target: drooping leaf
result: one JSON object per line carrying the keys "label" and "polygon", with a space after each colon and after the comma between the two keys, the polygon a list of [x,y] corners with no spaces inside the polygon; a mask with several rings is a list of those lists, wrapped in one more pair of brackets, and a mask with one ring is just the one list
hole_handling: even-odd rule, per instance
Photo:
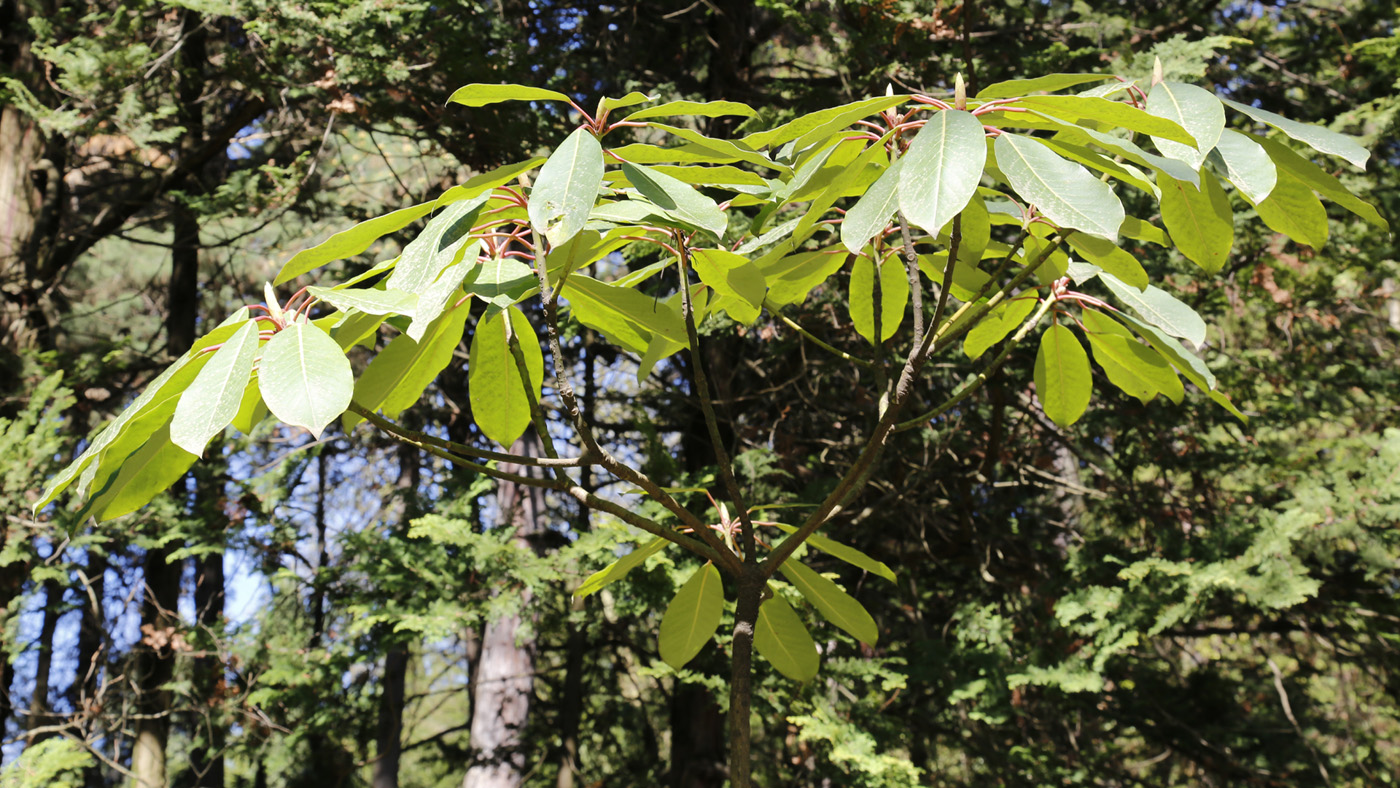
{"label": "drooping leaf", "polygon": [[244,390],[252,372],[259,342],[259,327],[256,321],[249,321],[215,352],[181,396],[174,413],[170,429],[170,438],[175,445],[196,456],[201,456],[209,440],[224,430],[238,413]]}
{"label": "drooping leaf", "polygon": [[811,252],[804,252],[774,260],[761,270],[769,287],[767,297],[769,302],[777,307],[805,300],[809,293],[843,266],[847,255],[841,247]]}
{"label": "drooping leaf", "polygon": [[238,410],[231,422],[232,426],[244,435],[251,435],[253,428],[265,418],[269,412],[261,397],[256,376],[247,380],[239,405]]}
{"label": "drooping leaf", "polygon": [[[485,317],[477,324],[471,344],[468,366],[469,378],[469,394],[473,417],[484,435],[508,449],[530,424],[532,416],[526,389],[538,402],[543,378],[543,359],[537,336],[527,317],[517,307],[508,308]],[[525,358],[529,381],[523,380],[507,339],[506,321],[507,315]]]}
{"label": "drooping leaf", "polygon": [[898,207],[899,199],[898,187],[904,160],[900,159],[892,163],[846,214],[841,224],[840,235],[843,243],[852,253],[857,254],[878,234],[884,231]]}
{"label": "drooping leaf", "polygon": [[1288,119],[1275,113],[1227,99],[1219,99],[1226,105],[1248,116],[1254,120],[1272,127],[1320,152],[1341,157],[1360,169],[1364,169],[1370,153],[1350,137],[1313,124],[1302,123]]}
{"label": "drooping leaf", "polygon": [[403,228],[434,210],[436,203],[429,201],[364,221],[346,230],[338,232],[316,246],[299,251],[283,265],[273,284],[280,285],[332,261],[354,256],[364,251],[379,238]]}
{"label": "drooping leaf", "polygon": [[1019,328],[1036,308],[1036,298],[1022,296],[1003,301],[988,311],[986,315],[970,329],[964,337],[963,346],[964,353],[971,359],[977,359],[994,345]]}
{"label": "drooping leaf", "polygon": [[512,101],[569,101],[569,97],[565,94],[556,91],[535,87],[516,84],[496,84],[472,83],[456,89],[448,99],[449,103],[456,103],[471,107],[478,107],[501,102]]}
{"label": "drooping leaf", "polygon": [[1278,174],[1278,183],[1266,199],[1254,205],[1259,216],[1270,229],[1285,235],[1297,243],[1317,249],[1325,245],[1329,235],[1329,226],[1325,209],[1311,189],[1289,171],[1285,170]]}
{"label": "drooping leaf", "polygon": [[1373,206],[1350,192],[1334,177],[1286,146],[1274,140],[1250,135],[1252,140],[1261,145],[1278,168],[1298,178],[1308,187],[1366,221],[1386,231],[1390,230],[1388,223]]}
{"label": "drooping leaf", "polygon": [[307,289],[308,294],[343,311],[354,309],[366,314],[375,315],[412,315],[417,306],[418,298],[415,294],[398,290],[354,289],[339,290],[314,286]]}
{"label": "drooping leaf", "polygon": [[1035,206],[1048,218],[1062,228],[1073,229],[1112,241],[1116,239],[1125,214],[1121,203],[1110,187],[1097,179],[1080,165],[1067,161],[1033,138],[1007,133],[997,136],[994,146],[998,166],[1012,187],[1025,201]]}
{"label": "drooping leaf", "polygon": [[709,233],[717,240],[722,239],[727,225],[727,217],[713,201],[686,183],[647,167],[625,163],[621,167],[631,183],[649,200],[674,219]]}
{"label": "drooping leaf", "polygon": [[542,232],[551,245],[560,245],[584,228],[598,195],[604,172],[603,151],[596,137],[585,128],[578,128],[557,148],[542,167],[529,198],[528,213],[531,225],[538,232]]}
{"label": "drooping leaf", "polygon": [[[674,342],[684,344],[688,341],[683,323],[678,314],[658,303],[656,299],[630,288],[613,285],[579,274],[571,276],[563,291],[574,317],[583,323],[613,337],[627,348],[639,353],[644,352],[651,333],[659,334]],[[637,334],[638,329],[644,330],[645,335]]]}
{"label": "drooping leaf", "polygon": [[1224,110],[1220,99],[1213,94],[1197,86],[1169,81],[1163,81],[1154,86],[1148,95],[1147,112],[1177,122],[1196,142],[1190,145],[1153,135],[1153,142],[1164,155],[1182,161],[1198,172],[1205,158],[1217,144],[1225,125]]}
{"label": "drooping leaf", "polygon": [[1203,172],[1200,177],[1201,189],[1164,175],[1158,177],[1162,194],[1160,203],[1162,220],[1178,250],[1187,258],[1211,273],[1221,270],[1228,258],[1233,244],[1233,215],[1226,195],[1213,176]]}
{"label": "drooping leaf", "polygon": [[679,590],[667,608],[660,625],[658,641],[660,655],[667,664],[678,670],[691,661],[712,638],[721,620],[724,607],[724,599],[720,574],[711,562],[707,562],[695,572]]}
{"label": "drooping leaf", "polygon": [[[805,544],[852,565],[892,582],[896,581],[896,576],[889,566],[845,544],[817,534],[807,537]],[[776,522],[775,526],[789,534],[796,531],[796,527]]]}
{"label": "drooping leaf", "polygon": [[[901,259],[897,256],[891,256],[879,267],[880,303],[880,342],[886,341],[897,332],[903,320],[910,294],[908,275]],[[875,294],[876,266],[867,256],[859,255],[854,258],[850,282],[849,312],[857,333],[873,344],[878,344],[875,340]]]}
{"label": "drooping leaf", "polygon": [[1184,388],[1170,364],[1155,350],[1142,344],[1125,328],[1115,321],[1093,310],[1084,310],[1081,317],[1096,362],[1103,368],[1110,381],[1126,393],[1146,403],[1160,392],[1179,405],[1184,395]]}
{"label": "drooping leaf", "polygon": [[1138,165],[1148,167],[1159,173],[1164,173],[1172,177],[1194,185],[1198,185],[1198,171],[1180,160],[1149,153],[1130,140],[1079,126],[1075,126],[1059,130],[1056,140],[1067,140],[1078,144],[1099,146],[1113,154],[1118,155]]}
{"label": "drooping leaf", "polygon": [[1042,336],[1034,367],[1034,378],[1037,396],[1047,417],[1061,427],[1068,427],[1078,420],[1088,405],[1092,389],[1092,377],[1087,355],[1072,330],[1055,322]]}
{"label": "drooping leaf", "polygon": [[1083,84],[1114,79],[1109,75],[1101,75],[1062,73],[1056,73],[1028,79],[1016,79],[995,83],[984,88],[976,94],[976,98],[986,100],[1029,95],[1033,93],[1057,91]]}
{"label": "drooping leaf", "polygon": [[79,513],[80,520],[92,515],[100,521],[107,521],[139,509],[181,478],[198,458],[170,441],[170,427],[167,421],[134,451],[120,460],[115,472],[109,476],[94,490],[91,498]]}
{"label": "drooping leaf", "polygon": [[483,195],[472,199],[453,203],[432,219],[421,233],[406,245],[395,268],[386,281],[386,288],[419,295],[438,278],[442,271],[458,259],[470,240],[469,234],[481,208],[487,200]]}
{"label": "drooping leaf", "polygon": [[1096,265],[1131,286],[1137,288],[1146,287],[1149,282],[1148,275],[1136,258],[1116,244],[1099,238],[1076,233],[1068,236],[1066,240],[1069,246],[1086,260]]}
{"label": "drooping leaf", "polygon": [[[408,406],[418,401],[425,389],[451,361],[453,352],[461,340],[469,310],[465,306],[447,311],[429,326],[419,342],[404,334],[397,336],[374,358],[355,384],[353,401],[370,411],[380,410],[388,418],[394,418]],[[354,414],[347,414],[344,425],[347,432],[362,419]]]}
{"label": "drooping leaf", "polygon": [[664,539],[656,538],[643,545],[639,546],[601,570],[591,575],[575,590],[574,595],[578,597],[585,597],[597,592],[607,585],[622,579],[635,568],[644,564],[647,559],[666,548],[671,543]]}
{"label": "drooping leaf", "polygon": [[767,288],[763,273],[746,258],[736,253],[715,249],[698,249],[691,253],[690,262],[702,281],[714,289],[715,293],[730,297],[738,302],[728,310],[731,316],[741,323],[748,324],[757,319]]}
{"label": "drooping leaf", "polygon": [[1277,168],[1262,147],[1246,136],[1231,129],[1224,129],[1214,152],[1225,166],[1227,179],[1252,203],[1257,203],[1267,198],[1277,182]]}
{"label": "drooping leaf", "polygon": [[945,110],[934,114],[919,131],[902,159],[897,187],[899,207],[911,223],[934,236],[964,208],[977,190],[986,160],[986,143],[981,122],[968,112]]}
{"label": "drooping leaf", "polygon": [[779,568],[783,575],[821,614],[828,621],[870,646],[876,645],[878,637],[878,628],[870,615],[862,605],[832,581],[790,557]]}
{"label": "drooping leaf", "polygon": [[337,343],[317,327],[294,322],[275,334],[264,347],[259,370],[259,388],[263,399],[271,412],[285,423],[306,428],[318,440],[326,425],[343,413],[350,404],[355,382],[348,359]]}
{"label": "drooping leaf", "polygon": [[638,121],[650,118],[682,116],[713,117],[735,116],[748,117],[757,114],[756,110],[742,103],[730,101],[713,101],[705,102],[683,101],[673,101],[652,107],[645,108],[626,117],[630,121]]}
{"label": "drooping leaf", "polygon": [[1087,120],[1144,134],[1186,145],[1194,144],[1195,140],[1175,119],[1146,112],[1129,104],[1090,96],[1049,95],[1027,97],[1018,100],[1013,106],[1030,108],[1049,116],[1068,120],[1077,124]]}
{"label": "drooping leaf", "polygon": [[779,596],[775,596],[761,603],[754,632],[754,648],[784,676],[797,681],[807,681],[815,677],[819,668],[819,655],[808,630],[791,606]]}
{"label": "drooping leaf", "polygon": [[1184,347],[1175,339],[1154,326],[1126,313],[1117,313],[1114,318],[1132,327],[1140,335],[1174,367],[1196,386],[1204,391],[1213,390],[1216,386],[1216,378],[1201,358]]}
{"label": "drooping leaf", "polygon": [[1165,291],[1150,285],[1142,290],[1124,283],[1109,272],[1105,272],[1100,278],[1117,298],[1129,306],[1140,315],[1142,319],[1172,336],[1185,339],[1198,347],[1204,344],[1206,334],[1206,324],[1196,311]]}
{"label": "drooping leaf", "polygon": [[[781,145],[787,142],[810,137],[822,136],[828,130],[835,131],[843,129],[859,120],[903,103],[909,97],[901,95],[894,95],[867,99],[836,107],[825,109],[799,117],[776,128],[748,135],[743,140],[750,148],[757,149]],[[805,148],[811,141],[796,144],[797,149]]]}

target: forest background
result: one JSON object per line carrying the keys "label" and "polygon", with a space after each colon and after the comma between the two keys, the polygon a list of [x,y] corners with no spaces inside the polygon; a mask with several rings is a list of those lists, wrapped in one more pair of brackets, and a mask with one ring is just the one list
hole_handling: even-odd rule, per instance
{"label": "forest background", "polygon": [[[1366,174],[1338,170],[1347,186],[1396,216],[1400,47],[1393,2],[705,2],[695,3],[109,2],[2,0],[0,7],[0,607],[4,614],[0,785],[302,786],[719,785],[725,767],[723,636],[682,672],[657,658],[657,618],[694,564],[663,555],[586,601],[571,591],[640,536],[555,495],[520,495],[364,432],[310,436],[268,423],[248,437],[231,432],[175,491],[135,515],[87,527],[61,508],[29,513],[45,480],[194,338],[260,292],[289,255],[356,221],[433,197],[476,172],[525,158],[565,137],[574,121],[544,105],[446,106],[451,90],[468,82],[520,82],[591,99],[639,90],[669,98],[741,100],[762,110],[755,124],[897,88],[948,89],[960,70],[972,87],[1055,71],[1148,76],[1157,57],[1169,78],[1357,136],[1375,156]],[[893,568],[895,582],[830,564],[881,627],[873,650],[816,621],[824,672],[803,686],[761,667],[755,683],[755,769],[759,785],[1385,785],[1398,775],[1400,431],[1395,421],[1400,300],[1394,239],[1336,211],[1325,247],[1300,247],[1254,222],[1237,226],[1233,258],[1214,278],[1165,253],[1144,252],[1212,326],[1205,358],[1250,423],[1191,399],[1181,406],[1104,394],[1070,430],[1044,419],[1026,387],[1035,351],[1023,348],[950,423],[904,434],[883,456],[873,484],[829,533]],[[776,320],[707,334],[707,359],[744,483],[766,500],[800,504],[822,496],[820,464],[846,462],[858,446],[832,424],[863,424],[871,403],[849,368]],[[635,362],[580,330],[569,338],[588,408],[659,478],[676,487],[714,484],[702,414],[674,393],[690,386],[684,355],[637,383]],[[457,364],[412,418],[486,447],[464,416],[467,380]],[[836,343],[850,325],[839,284],[803,304],[799,323]],[[412,228],[343,264],[348,275],[395,254]],[[143,733],[161,740],[159,764],[135,755]],[[935,368],[933,386],[953,390],[963,369]],[[743,132],[719,118],[702,129],[713,137]]]}

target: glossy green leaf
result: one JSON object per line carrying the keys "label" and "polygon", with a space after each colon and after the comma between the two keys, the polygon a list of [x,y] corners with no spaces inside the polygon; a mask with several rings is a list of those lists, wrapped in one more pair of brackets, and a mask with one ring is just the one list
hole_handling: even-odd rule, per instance
{"label": "glossy green leaf", "polygon": [[1192,145],[1154,135],[1153,140],[1158,149],[1167,156],[1184,162],[1198,171],[1205,158],[1216,145],[1223,131],[1225,122],[1223,106],[1220,99],[1213,94],[1197,86],[1169,81],[1163,81],[1154,86],[1149,94],[1146,106],[1149,113],[1171,120],[1180,125],[1196,142]]}
{"label": "glossy green leaf", "polygon": [[1325,209],[1311,189],[1289,171],[1279,172],[1277,184],[1266,199],[1254,205],[1262,221],[1271,229],[1285,235],[1297,243],[1317,249],[1325,245],[1329,235],[1329,226]]}
{"label": "glossy green leaf", "polygon": [[664,539],[656,538],[643,545],[639,546],[601,570],[592,574],[575,590],[574,595],[578,597],[585,597],[597,592],[607,585],[622,579],[635,568],[644,564],[648,558],[665,549],[671,543]]}
{"label": "glossy green leaf", "polygon": [[1030,108],[1052,117],[1068,120],[1077,124],[1083,121],[1097,122],[1115,128],[1121,128],[1186,145],[1194,145],[1195,138],[1174,119],[1146,112],[1129,104],[1096,97],[1080,96],[1051,95],[1026,97],[1018,100],[1013,106]]}
{"label": "glossy green leaf", "polygon": [[1065,240],[1071,248],[1086,260],[1096,265],[1131,286],[1137,288],[1146,287],[1150,281],[1141,264],[1135,257],[1112,242],[1099,238],[1076,233],[1071,235]]}
{"label": "glossy green leaf", "polygon": [[1087,407],[1092,392],[1092,376],[1087,355],[1073,331],[1055,322],[1042,336],[1034,367],[1034,378],[1037,396],[1047,417],[1061,427],[1068,427],[1079,419]]}
{"label": "glossy green leaf", "polygon": [[647,95],[641,92],[633,91],[620,98],[604,98],[600,100],[599,105],[603,111],[608,111],[635,106],[644,103],[655,100],[657,97]]}
{"label": "glossy green leaf", "polygon": [[[897,106],[907,100],[907,96],[895,95],[867,99],[840,106],[817,111],[797,118],[776,128],[748,135],[743,140],[750,148],[757,149],[781,145],[787,142],[810,137],[817,137],[843,129],[866,117]],[[805,148],[810,142],[798,142],[797,149]]]}
{"label": "glossy green leaf", "polygon": [[430,220],[423,231],[405,246],[397,264],[385,283],[387,289],[417,294],[421,294],[438,279],[443,270],[459,259],[470,241],[470,232],[487,198],[483,195],[454,203]]}
{"label": "glossy green leaf", "polygon": [[552,246],[561,244],[583,229],[598,195],[604,172],[603,153],[597,139],[585,128],[578,128],[557,148],[542,167],[529,198],[528,213],[532,227],[543,234]]}
{"label": "glossy green leaf", "polygon": [[565,94],[555,91],[536,87],[513,84],[496,84],[472,83],[456,89],[448,99],[449,103],[456,103],[471,107],[478,107],[506,101],[569,101],[569,97]]}
{"label": "glossy green leaf", "polygon": [[106,521],[134,511],[149,503],[156,495],[168,488],[182,477],[197,459],[196,455],[177,446],[170,441],[170,424],[165,423],[132,453],[123,457],[116,467],[116,472],[107,477],[93,492],[91,497],[78,516],[80,520],[90,515],[101,521]]}
{"label": "glossy green leaf", "polygon": [[1142,344],[1117,322],[1091,310],[1085,310],[1081,315],[1094,358],[1112,383],[1128,394],[1146,403],[1160,392],[1179,405],[1184,395],[1184,388],[1171,366],[1161,354]]}
{"label": "glossy green leaf", "polygon": [[693,101],[675,101],[646,108],[627,116],[627,120],[638,121],[650,118],[683,116],[712,117],[734,116],[749,117],[757,114],[756,110],[742,103],[730,101],[697,102]]}
{"label": "glossy green leaf", "polygon": [[1056,73],[1028,79],[1015,79],[991,84],[977,93],[976,98],[985,100],[1023,96],[1033,93],[1057,91],[1083,84],[1113,79],[1112,75],[1103,75]]}
{"label": "glossy green leaf", "polygon": [[1233,217],[1228,198],[1213,176],[1203,172],[1200,179],[1202,189],[1164,175],[1158,178],[1162,194],[1160,203],[1162,220],[1176,247],[1186,257],[1210,273],[1219,272],[1228,259],[1233,245]]}
{"label": "glossy green leaf", "polygon": [[1093,176],[1082,166],[1066,160],[1035,139],[1004,132],[995,139],[996,163],[1013,189],[1027,202],[1035,206],[1049,219],[1062,228],[1073,229],[1112,241],[1116,239],[1125,214],[1121,203],[1110,187]]}
{"label": "glossy green leaf", "polygon": [[874,646],[878,639],[878,627],[866,609],[834,582],[792,558],[787,558],[779,568],[782,574],[825,619],[867,645]]}
{"label": "glossy green leaf", "polygon": [[[817,534],[807,537],[805,544],[852,565],[892,582],[896,581],[896,576],[889,566],[847,545]],[[797,528],[776,522],[775,526],[789,534],[795,532]]]}
{"label": "glossy green leaf", "polygon": [[1250,138],[1264,148],[1277,167],[1301,180],[1306,186],[1361,218],[1383,230],[1389,231],[1389,224],[1377,211],[1375,207],[1348,191],[1336,178],[1283,144],[1271,139],[1252,136]]}
{"label": "glossy green leaf", "polygon": [[645,166],[623,163],[622,168],[628,179],[639,192],[667,215],[687,225],[704,230],[718,240],[723,238],[728,219],[715,202],[684,182]]}
{"label": "glossy green leaf", "polygon": [[230,424],[243,435],[251,435],[253,430],[269,413],[258,388],[258,382],[255,373],[245,385],[237,411]]}
{"label": "glossy green leaf", "polygon": [[[662,305],[654,298],[629,288],[611,285],[583,275],[572,275],[562,292],[568,300],[573,315],[582,323],[614,336],[620,327],[616,321],[632,324],[631,333],[640,328],[648,334],[659,334],[674,342],[684,344],[688,342],[683,321],[676,313]],[[640,354],[645,348],[649,337],[643,336],[640,346],[634,350]]]}
{"label": "glossy green leaf", "polygon": [[902,158],[897,188],[898,205],[908,220],[931,235],[935,235],[966,207],[979,185],[986,159],[986,142],[981,122],[968,112],[945,110],[936,113],[926,121]]}
{"label": "glossy green leaf", "polygon": [[767,299],[772,305],[781,306],[804,301],[812,289],[821,284],[844,265],[847,255],[841,247],[818,251],[801,253],[780,258],[761,268],[769,288]]}
{"label": "glossy green leaf", "polygon": [[819,655],[808,630],[791,606],[779,596],[775,596],[761,603],[754,632],[754,648],[784,676],[797,681],[807,681],[815,677],[819,668]]}
{"label": "glossy green leaf", "polygon": [[1203,319],[1190,307],[1165,291],[1150,285],[1142,290],[1124,283],[1109,272],[1105,272],[1100,278],[1119,300],[1134,309],[1142,319],[1172,336],[1185,339],[1198,347],[1204,344],[1206,333],[1206,325]]}
{"label": "glossy green leaf", "polygon": [[1231,129],[1224,129],[1215,150],[1225,167],[1227,179],[1252,203],[1257,203],[1267,198],[1277,182],[1277,168],[1264,149],[1248,137]]}
{"label": "glossy green leaf", "polygon": [[[511,307],[484,317],[477,325],[472,339],[468,364],[469,380],[468,390],[473,417],[484,435],[505,447],[510,447],[529,425],[532,417],[526,388],[537,402],[540,398],[543,375],[543,358],[537,337],[527,317],[518,309]],[[507,339],[506,320],[507,315],[525,358],[529,381],[523,380]]]}
{"label": "glossy green leaf", "polygon": [[412,293],[396,290],[357,289],[337,290],[329,288],[312,286],[307,289],[309,295],[333,306],[342,311],[354,309],[362,313],[373,315],[391,315],[395,314],[412,315],[418,304],[418,296]]}
{"label": "glossy green leaf", "polygon": [[847,212],[840,228],[840,237],[847,249],[856,255],[874,238],[885,230],[898,207],[899,199],[898,187],[904,160],[900,159],[891,164],[874,183]]}
{"label": "glossy green leaf", "polygon": [[977,359],[993,346],[1020,327],[1036,308],[1036,298],[1024,295],[1000,303],[987,312],[984,317],[970,328],[964,338],[963,345],[964,353],[971,359]]}
{"label": "glossy green leaf", "polygon": [[265,345],[259,368],[259,388],[263,399],[272,413],[285,423],[306,428],[317,440],[326,426],[345,411],[350,403],[355,383],[349,362],[339,345],[320,329],[306,324],[294,323],[275,334]]}
{"label": "glossy green leaf", "polygon": [[1227,99],[1220,99],[1224,104],[1256,121],[1270,126],[1290,137],[1306,144],[1320,152],[1341,157],[1360,169],[1364,169],[1370,153],[1350,137],[1313,124],[1302,123],[1288,119],[1275,113]]}
{"label": "glossy green leaf", "polygon": [[498,255],[476,265],[474,269],[469,271],[461,286],[464,292],[500,309],[517,303],[538,287],[538,279],[533,268],[517,259]]}
{"label": "glossy green leaf", "polygon": [[471,177],[464,183],[449,188],[433,203],[434,210],[456,202],[483,194],[497,187],[517,180],[519,175],[534,169],[547,161],[542,157],[533,157],[526,160],[498,167]]}
{"label": "glossy green leaf", "polygon": [[713,249],[698,249],[691,252],[690,261],[701,281],[713,288],[716,293],[736,299],[749,308],[732,308],[728,310],[733,318],[744,324],[750,323],[757,319],[767,288],[763,273],[746,258],[736,253]]}
{"label": "glossy green leaf", "polygon": [[346,230],[335,233],[331,237],[317,245],[297,252],[283,266],[272,284],[280,285],[330,262],[354,256],[363,252],[379,238],[403,228],[434,210],[436,204],[431,201],[394,211],[388,214],[364,221]]}
{"label": "glossy green leaf", "polygon": [[251,376],[259,344],[259,327],[257,321],[249,321],[215,352],[181,396],[174,413],[170,429],[170,438],[175,445],[196,456],[201,456],[209,440],[228,426],[238,412],[244,389]]}
{"label": "glossy green leaf", "polygon": [[[888,340],[897,332],[904,317],[910,294],[908,275],[900,256],[891,256],[879,268],[880,302],[880,343]],[[857,333],[869,342],[875,345],[875,292],[876,266],[867,256],[861,255],[854,258],[850,282],[849,312]]]}
{"label": "glossy green leaf", "polygon": [[713,637],[722,617],[724,606],[721,575],[711,562],[707,562],[695,572],[679,590],[667,608],[660,625],[658,644],[661,658],[673,668],[679,670],[692,660]]}
{"label": "glossy green leaf", "polygon": [[[453,352],[461,341],[469,310],[464,306],[443,313],[426,331],[421,341],[416,341],[404,334],[395,337],[371,362],[358,379],[354,391],[354,401],[369,411],[380,411],[388,418],[394,418],[406,408],[417,402],[426,388],[452,360]],[[354,414],[347,414],[344,423],[347,431],[362,419]]]}
{"label": "glossy green leaf", "polygon": [[1114,318],[1132,327],[1140,335],[1174,367],[1196,386],[1204,391],[1216,388],[1216,379],[1202,359],[1180,344],[1177,340],[1151,325],[1126,313],[1118,313]]}
{"label": "glossy green leaf", "polygon": [[652,127],[665,132],[694,146],[707,150],[734,161],[746,162],[757,166],[786,172],[788,168],[771,160],[765,154],[757,152],[742,142],[708,137],[692,129],[652,123]]}

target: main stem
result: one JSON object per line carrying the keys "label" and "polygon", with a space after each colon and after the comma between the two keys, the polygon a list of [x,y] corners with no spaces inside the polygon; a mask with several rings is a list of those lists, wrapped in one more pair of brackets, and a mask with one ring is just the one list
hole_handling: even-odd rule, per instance
{"label": "main stem", "polygon": [[745,565],[738,579],[735,621],[732,643],[729,721],[729,763],[732,788],[751,788],[751,737],[752,659],[754,633],[766,580],[760,566],[750,563]]}

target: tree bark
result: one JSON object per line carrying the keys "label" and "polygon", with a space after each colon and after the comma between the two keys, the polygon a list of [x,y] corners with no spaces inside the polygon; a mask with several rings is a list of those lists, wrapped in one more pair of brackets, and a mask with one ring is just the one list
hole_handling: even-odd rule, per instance
{"label": "tree bark", "polygon": [[[34,685],[26,727],[32,729],[52,724],[52,708],[49,702],[50,679],[54,650],[54,637],[61,614],[65,589],[55,578],[44,582],[44,602],[42,622],[39,636]],[[27,746],[31,746],[43,740],[44,736],[30,734],[27,738]]]}
{"label": "tree bark", "polygon": [[[108,565],[107,555],[91,545],[87,551],[85,574],[88,581],[78,589],[81,618],[77,644],[78,658],[75,678],[68,690],[68,699],[75,714],[83,715],[89,712],[102,679],[103,649],[106,644],[105,591],[105,575]],[[87,788],[103,788],[104,784],[101,767],[95,763],[85,769],[83,785]]]}
{"label": "tree bark", "polygon": [[132,678],[137,714],[131,764],[135,788],[167,788],[166,746],[169,736],[171,693],[165,686],[173,676],[173,637],[178,631],[179,622],[177,609],[182,565],[169,559],[177,545],[169,544],[148,550],[144,563],[146,592],[142,607],[142,640],[136,647]]}
{"label": "tree bark", "polygon": [[[206,635],[209,653],[194,660],[194,690],[204,713],[194,721],[197,729],[194,733],[197,745],[191,754],[191,766],[195,776],[197,788],[223,788],[225,781],[223,754],[225,743],[224,718],[219,712],[224,696],[224,667],[220,643],[224,631],[225,591],[225,573],[223,547],[223,528],[210,529],[209,538],[216,541],[219,549],[199,556],[195,562],[195,586],[194,595],[196,620]],[[200,479],[201,488],[212,488],[216,480]],[[217,490],[204,489],[202,494],[217,496]],[[215,512],[210,512],[210,521],[219,515]]]}
{"label": "tree bark", "polygon": [[[470,743],[475,757],[463,783],[464,788],[518,788],[523,782],[527,763],[521,734],[528,717],[533,687],[534,661],[533,644],[519,642],[519,632],[531,600],[529,590],[521,590],[519,611],[487,623],[483,630],[475,680]],[[523,549],[533,549],[531,537],[543,532],[544,497],[542,489],[501,482],[496,491],[501,524],[514,529],[514,544]],[[528,432],[511,448],[514,453],[540,455],[539,438]],[[518,474],[541,475],[542,468],[501,464],[502,470]]]}
{"label": "tree bark", "polygon": [[[409,660],[409,651],[406,644],[396,641],[385,655],[376,739],[377,754],[372,777],[372,788],[398,788],[402,748],[403,717],[406,694],[406,677]],[[405,538],[408,531],[408,525],[417,514],[416,493],[419,479],[420,457],[417,449],[407,444],[400,444],[398,449],[399,475],[396,485],[402,498],[402,513],[398,527],[393,530],[392,538]]]}

